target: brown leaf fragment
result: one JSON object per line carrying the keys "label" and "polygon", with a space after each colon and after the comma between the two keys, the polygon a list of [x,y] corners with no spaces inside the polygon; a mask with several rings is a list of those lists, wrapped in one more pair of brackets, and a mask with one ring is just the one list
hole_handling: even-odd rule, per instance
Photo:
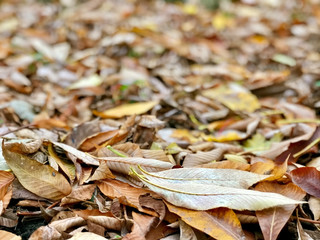
{"label": "brown leaf fragment", "polygon": [[197,237],[194,232],[192,228],[187,224],[184,221],[180,220],[179,219],[180,235],[180,239],[191,240],[197,240]]}
{"label": "brown leaf fragment", "polygon": [[123,239],[124,240],[143,240],[147,239],[145,237],[150,230],[152,226],[156,220],[156,217],[141,214],[135,213],[137,212],[132,212],[134,223],[132,230],[132,232],[126,235]]}
{"label": "brown leaf fragment", "polygon": [[111,199],[118,198],[120,202],[121,203],[125,205],[133,207],[137,209],[142,212],[155,216],[157,216],[157,213],[150,209],[144,209],[139,203],[139,196],[148,193],[153,193],[150,191],[145,189],[133,187],[126,183],[121,182],[116,180],[108,179],[104,179],[106,180],[100,181],[97,185],[103,194]]}
{"label": "brown leaf fragment", "polygon": [[64,176],[49,166],[48,165],[44,165],[24,155],[18,153],[12,152],[3,147],[3,155],[7,163],[14,173],[18,179],[21,184],[28,190],[34,193],[39,196],[50,199],[54,200],[58,200],[69,194],[71,191],[71,187],[69,183]]}
{"label": "brown leaf fragment", "polygon": [[[276,240],[280,232],[289,219],[297,205],[285,205],[282,206],[265,209],[261,211],[256,211],[256,214],[265,239],[268,240]],[[266,192],[278,193],[293,199],[297,200],[301,200],[305,196],[305,192],[302,189],[291,183],[284,185],[279,184],[274,182],[263,182],[258,184],[255,188],[255,190]]]}
{"label": "brown leaf fragment", "polygon": [[87,223],[89,232],[91,232],[103,237],[104,237],[105,229],[103,226],[99,225],[88,220]]}
{"label": "brown leaf fragment", "polygon": [[86,220],[87,220],[89,216],[106,216],[111,217],[113,216],[111,212],[107,212],[103,213],[101,212],[97,209],[87,209],[83,210],[71,210],[80,217],[81,217]]}
{"label": "brown leaf fragment", "polygon": [[106,161],[100,161],[99,167],[97,168],[91,177],[87,180],[85,181],[87,182],[91,181],[100,180],[108,178],[115,178],[115,177],[110,170]]}
{"label": "brown leaf fragment", "polygon": [[43,226],[39,228],[34,232],[32,234],[29,239],[30,240],[60,240],[62,236],[61,235],[55,228],[51,227],[49,225],[47,226]]}
{"label": "brown leaf fragment", "polygon": [[94,184],[87,184],[89,185],[75,186],[72,188],[72,192],[67,196],[61,199],[61,206],[68,204],[75,203],[83,201],[90,200],[96,187],[96,185]]}
{"label": "brown leaf fragment", "polygon": [[245,239],[244,234],[242,230],[241,225],[236,215],[232,210],[225,208],[219,208],[208,211],[196,211],[174,206],[167,202],[165,202],[170,212],[172,212],[180,216],[182,220],[191,226],[201,231],[206,233],[210,236],[218,240],[239,239]]}
{"label": "brown leaf fragment", "polygon": [[14,179],[14,175],[12,173],[5,171],[0,171],[0,200],[2,200],[6,194],[8,189],[10,185],[13,181]]}
{"label": "brown leaf fragment", "polygon": [[309,194],[318,198],[320,198],[320,171],[313,167],[302,167],[291,171],[290,173],[293,183],[297,185],[307,192]]}
{"label": "brown leaf fragment", "polygon": [[98,225],[102,226],[107,229],[110,229],[120,231],[122,227],[123,221],[113,217],[101,216],[90,216],[89,215],[88,220]]}
{"label": "brown leaf fragment", "polygon": [[162,199],[157,199],[153,197],[152,196],[152,195],[148,193],[149,194],[141,195],[139,198],[139,202],[142,207],[154,210],[156,212],[159,214],[159,220],[158,225],[163,220],[166,214],[166,208],[164,203]]}
{"label": "brown leaf fragment", "polygon": [[48,226],[53,228],[57,230],[57,231],[61,233],[72,227],[79,226],[81,226],[85,224],[85,220],[83,218],[79,217],[71,217],[73,218],[68,218],[51,222]]}
{"label": "brown leaf fragment", "polygon": [[0,230],[0,239],[3,240],[21,240],[21,237],[14,234],[13,233],[2,230]]}

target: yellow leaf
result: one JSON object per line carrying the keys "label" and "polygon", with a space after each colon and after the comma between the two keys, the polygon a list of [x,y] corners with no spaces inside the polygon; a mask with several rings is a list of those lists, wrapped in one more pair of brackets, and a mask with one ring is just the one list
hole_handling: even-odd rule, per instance
{"label": "yellow leaf", "polygon": [[184,4],[182,8],[183,12],[191,15],[195,15],[198,11],[197,6],[193,4]]}
{"label": "yellow leaf", "polygon": [[222,30],[228,27],[230,27],[234,25],[234,23],[233,19],[229,16],[225,14],[221,13],[217,13],[212,19],[212,24],[214,28],[218,30]]}
{"label": "yellow leaf", "polygon": [[94,114],[100,117],[105,118],[121,118],[125,116],[130,116],[135,114],[137,115],[145,113],[151,109],[156,105],[159,103],[156,101],[150,101],[148,102],[143,102],[128,104],[124,104],[114,108],[109,109],[103,112],[93,111]]}
{"label": "yellow leaf", "polygon": [[252,94],[246,89],[239,85],[235,84],[230,84],[228,85],[223,85],[216,88],[211,89],[203,91],[203,95],[209,98],[216,100],[220,102],[229,108],[234,111],[242,111],[253,112],[258,109],[260,108],[260,104],[256,96]]}

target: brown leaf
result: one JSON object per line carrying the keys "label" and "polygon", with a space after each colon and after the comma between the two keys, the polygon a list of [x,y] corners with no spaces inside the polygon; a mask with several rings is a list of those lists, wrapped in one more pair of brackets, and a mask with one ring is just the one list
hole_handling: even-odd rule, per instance
{"label": "brown leaf", "polygon": [[5,159],[7,163],[14,173],[18,179],[21,184],[28,190],[42,197],[54,200],[58,200],[68,195],[71,191],[71,187],[69,183],[64,176],[49,166],[48,165],[44,165],[38,162],[18,153],[12,152],[3,147],[3,154]]}
{"label": "brown leaf", "polygon": [[75,186],[72,188],[72,192],[67,196],[61,199],[61,206],[68,204],[75,203],[83,201],[90,200],[91,199],[96,186],[95,184],[90,184],[88,185],[79,186]]}
{"label": "brown leaf", "polygon": [[[274,207],[260,211],[256,211],[256,214],[265,239],[268,240],[275,240],[286,223],[289,219],[297,205],[286,205],[284,206]],[[278,193],[296,200],[301,200],[305,196],[305,192],[301,189],[295,185],[291,183],[284,185],[279,184],[274,182],[263,182],[258,184],[255,188],[255,190],[266,192]]]}
{"label": "brown leaf", "polygon": [[242,230],[241,225],[237,217],[233,211],[229,209],[223,208],[219,208],[208,211],[196,211],[178,207],[174,206],[167,202],[165,202],[170,212],[172,212],[180,216],[182,220],[186,222],[189,225],[199,230],[204,232],[210,236],[218,240],[239,239],[244,239],[244,234]]}
{"label": "brown leaf", "polygon": [[150,191],[145,189],[132,187],[128,184],[115,180],[110,179],[106,179],[106,180],[101,181],[97,184],[102,193],[108,197],[112,199],[114,198],[118,198],[120,202],[121,203],[135,208],[142,212],[155,216],[158,216],[156,215],[158,214],[151,210],[142,208],[140,204],[139,203],[139,196],[148,193],[153,193]]}
{"label": "brown leaf", "polygon": [[148,193],[149,194],[141,195],[139,198],[139,204],[143,207],[154,210],[156,212],[159,214],[159,220],[158,225],[163,220],[166,214],[166,208],[164,203],[162,199],[157,199],[153,197]]}
{"label": "brown leaf", "polygon": [[132,230],[132,232],[126,235],[123,239],[124,240],[143,240],[147,239],[145,237],[154,223],[156,219],[156,217],[141,214],[135,213],[137,212],[132,212],[134,223]]}
{"label": "brown leaf", "polygon": [[309,194],[314,196],[318,198],[320,198],[320,184],[319,186],[320,180],[320,171],[313,167],[302,167],[291,171],[290,174],[291,177],[293,182],[304,190]]}

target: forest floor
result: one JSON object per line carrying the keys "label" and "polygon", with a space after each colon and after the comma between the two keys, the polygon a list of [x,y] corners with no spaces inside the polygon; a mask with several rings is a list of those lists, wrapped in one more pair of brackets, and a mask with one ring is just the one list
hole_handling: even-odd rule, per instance
{"label": "forest floor", "polygon": [[211,239],[320,239],[320,127],[320,0],[263,0],[221,1],[219,8],[214,4],[220,1],[199,1],[173,2],[158,0],[46,0],[2,0],[0,6],[0,239],[69,239],[180,240]]}

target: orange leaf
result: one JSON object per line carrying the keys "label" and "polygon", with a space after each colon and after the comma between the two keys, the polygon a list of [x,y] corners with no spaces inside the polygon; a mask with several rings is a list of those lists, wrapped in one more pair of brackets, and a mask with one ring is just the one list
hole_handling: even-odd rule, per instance
{"label": "orange leaf", "polygon": [[218,240],[240,239],[244,238],[244,234],[242,230],[240,222],[237,217],[235,213],[231,210],[226,208],[219,208],[208,211],[196,211],[178,207],[171,204],[167,202],[165,202],[170,212],[172,212],[180,216],[183,221],[184,221],[189,225],[201,231]]}

